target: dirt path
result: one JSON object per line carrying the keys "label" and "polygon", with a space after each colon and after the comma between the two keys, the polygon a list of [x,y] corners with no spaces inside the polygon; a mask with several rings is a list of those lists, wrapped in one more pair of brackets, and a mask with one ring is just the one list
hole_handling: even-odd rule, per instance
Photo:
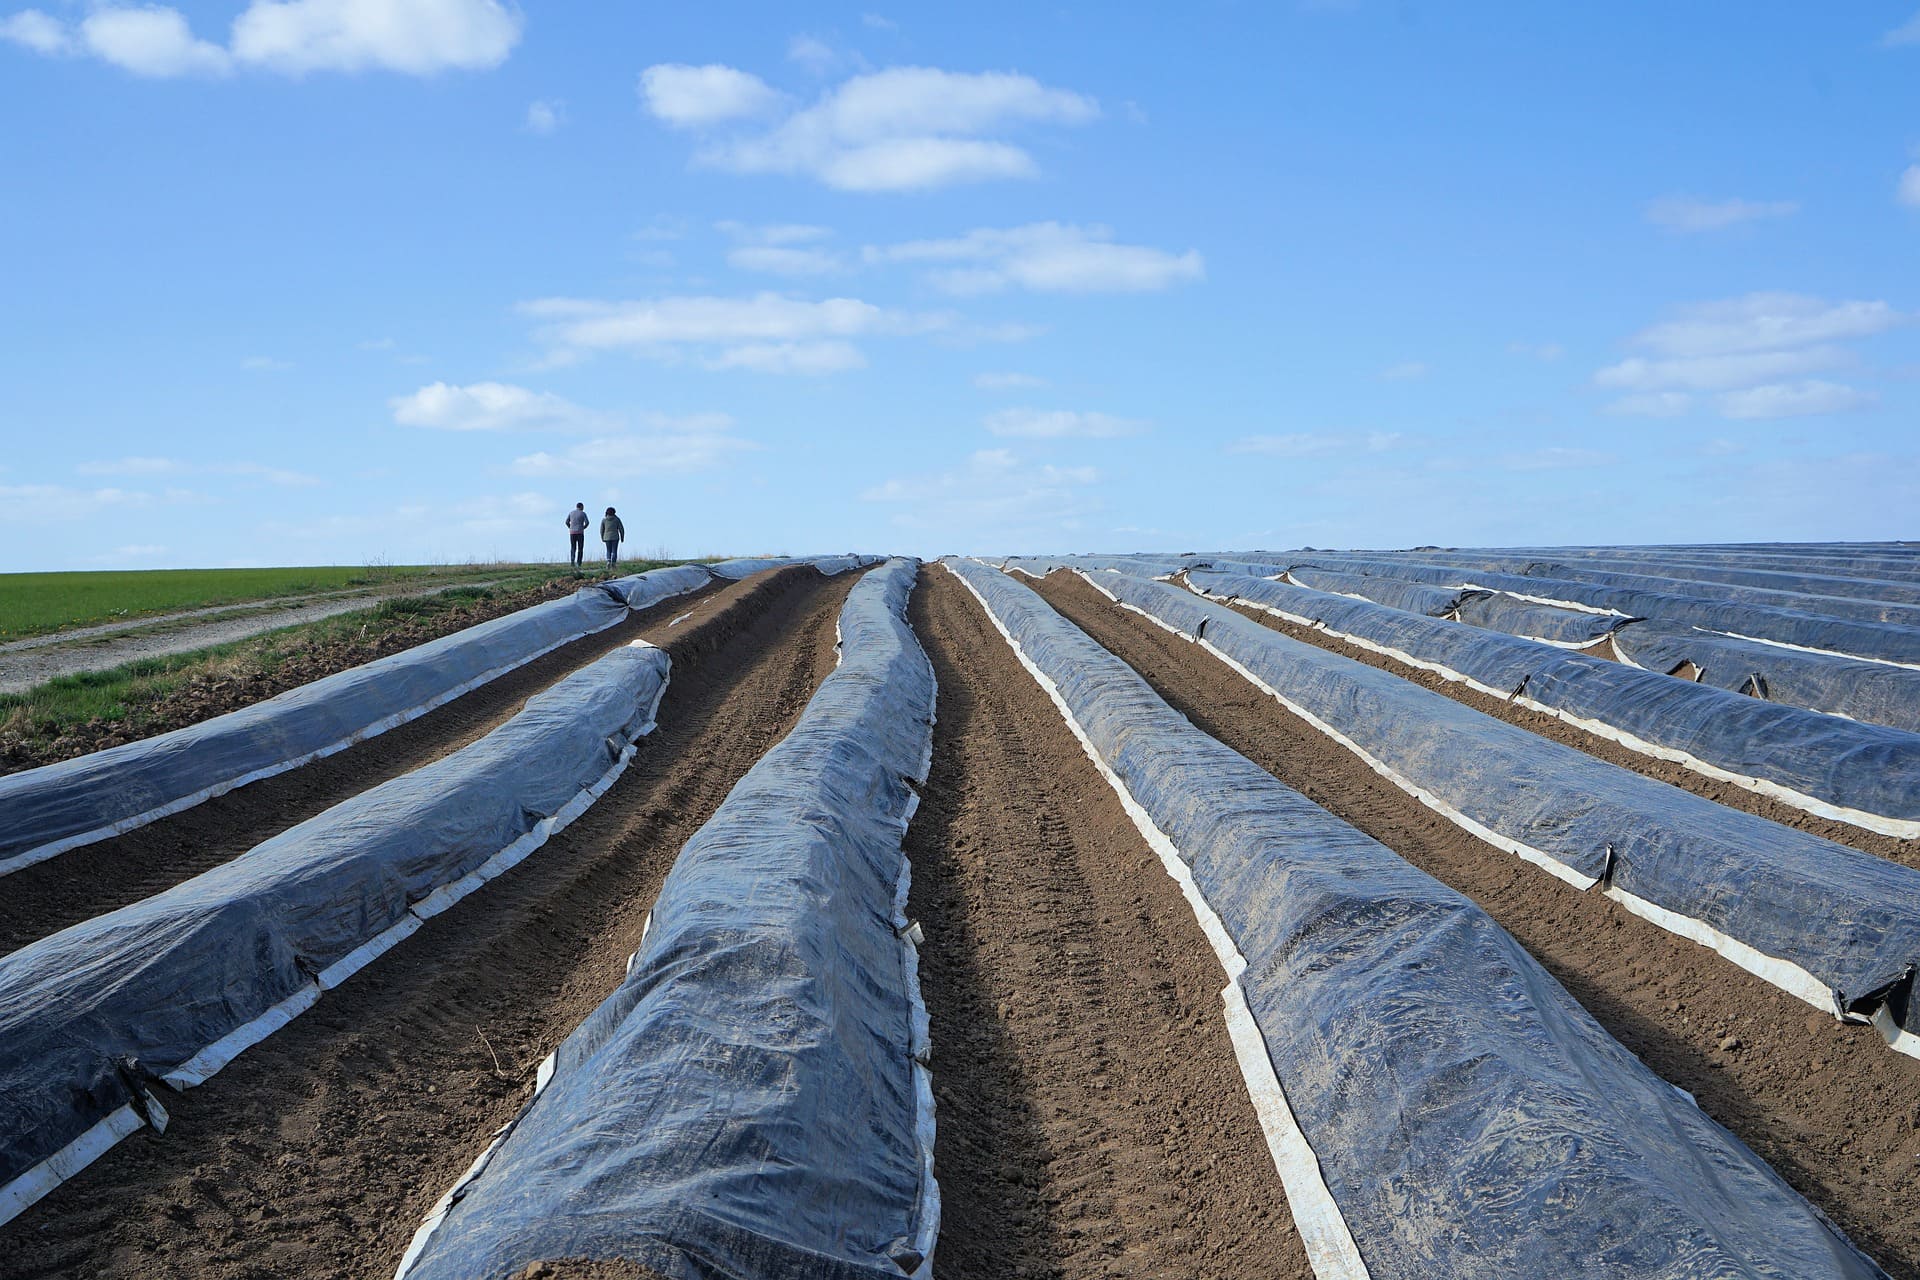
{"label": "dirt path", "polygon": [[947,571],[930,566],[915,593],[910,619],[933,660],[940,687],[933,772],[906,842],[914,873],[909,913],[925,922],[921,977],[932,1020],[938,1118],[936,1160],[945,1209],[935,1268],[947,1280],[1010,1280],[1015,1277],[1311,1277],[1226,1033],[1219,994],[1225,980],[1186,903],[1050,703],[973,600]]}
{"label": "dirt path", "polygon": [[1078,578],[1059,572],[1038,586],[1047,601],[1137,670],[1191,721],[1429,873],[1469,895],[1528,949],[1610,1032],[1665,1079],[1691,1092],[1711,1116],[1739,1136],[1898,1278],[1920,1279],[1920,1219],[1911,1210],[1920,1188],[1920,1062],[1891,1052],[1870,1028],[1844,1026],[1705,950],[1658,929],[1597,894],[1577,892],[1521,860],[1474,839],[1404,793],[1200,648],[1116,607]]}
{"label": "dirt path", "polygon": [[24,692],[59,676],[106,670],[135,660],[189,652],[370,607],[387,600],[429,596],[460,587],[489,587],[493,581],[459,581],[412,589],[335,593],[255,603],[244,602],[35,637],[0,645],[0,693]]}
{"label": "dirt path", "polygon": [[[516,713],[526,699],[596,658],[641,637],[658,644],[772,585],[761,577],[666,600],[616,626],[561,647],[418,718],[336,754],[242,788],[119,837],[81,847],[0,878],[0,955],[83,920],[152,895],[245,852],[256,844],[368,788],[422,766],[476,740]],[[696,615],[673,629],[671,620],[691,610]]]}
{"label": "dirt path", "polygon": [[1460,683],[1343,641],[1320,630],[1302,627],[1253,608],[1235,604],[1236,611],[1282,634],[1392,673],[1490,715],[1619,766],[1766,819],[1914,867],[1920,867],[1920,842],[1871,832],[1846,823],[1823,818],[1728,782],[1709,778],[1681,764],[1645,755],[1547,714],[1484,694]]}
{"label": "dirt path", "polygon": [[537,1063],[618,983],[665,873],[687,838],[711,815],[736,780],[789,728],[834,661],[835,619],[858,573],[826,579],[809,569],[755,615],[689,632],[673,641],[674,671],[655,733],[644,739],[628,772],[596,805],[519,867],[459,903],[199,1089],[168,1098],[174,1124],[163,1137],[143,1130],[0,1232],[0,1274],[9,1277],[389,1277],[421,1217],[528,1096]]}

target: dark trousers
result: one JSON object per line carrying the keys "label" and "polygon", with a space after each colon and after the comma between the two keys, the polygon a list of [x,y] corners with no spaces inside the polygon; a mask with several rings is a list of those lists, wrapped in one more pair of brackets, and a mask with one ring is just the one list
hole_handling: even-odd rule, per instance
{"label": "dark trousers", "polygon": [[584,545],[584,531],[570,531],[569,535],[570,547],[570,562],[573,567],[580,567],[583,561]]}
{"label": "dark trousers", "polygon": [[606,563],[609,568],[613,567],[617,564],[619,541],[615,540],[606,540]]}

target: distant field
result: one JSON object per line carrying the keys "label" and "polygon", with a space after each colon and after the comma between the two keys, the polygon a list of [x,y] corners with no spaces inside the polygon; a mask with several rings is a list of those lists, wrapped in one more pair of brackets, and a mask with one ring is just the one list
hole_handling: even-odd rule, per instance
{"label": "distant field", "polygon": [[185,610],[328,592],[411,583],[464,582],[512,574],[522,567],[513,565],[403,566],[367,566],[362,565],[231,569],[121,571],[0,574],[0,640],[43,634],[68,628],[133,619]]}

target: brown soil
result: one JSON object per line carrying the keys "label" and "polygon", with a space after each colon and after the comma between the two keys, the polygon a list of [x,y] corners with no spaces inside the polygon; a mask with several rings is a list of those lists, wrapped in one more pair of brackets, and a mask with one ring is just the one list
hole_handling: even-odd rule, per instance
{"label": "brown soil", "polygon": [[1112,605],[1078,577],[1056,572],[1037,588],[1048,601],[1136,670],[1189,719],[1321,805],[1475,901],[1524,945],[1611,1033],[1665,1079],[1693,1093],[1705,1111],[1748,1144],[1898,1278],[1920,1278],[1920,1219],[1911,1210],[1920,1186],[1920,1063],[1892,1052],[1871,1028],[1842,1025],[1711,953],[1631,915],[1598,893],[1582,893],[1467,834],[1372,772],[1370,768],[1200,648]]}
{"label": "brown soil", "polygon": [[198,1089],[167,1098],[174,1124],[164,1136],[142,1130],[0,1232],[0,1276],[389,1277],[423,1215],[530,1093],[536,1064],[619,982],[660,884],[684,842],[713,813],[737,779],[788,729],[835,660],[835,618],[858,573],[827,579],[809,570],[781,576],[781,589],[758,596],[759,606],[699,625],[690,621],[668,646],[676,663],[659,719],[623,777],[599,802],[519,867],[465,899]]}
{"label": "brown soil", "polygon": [[[1250,619],[1293,638],[1389,672],[1490,715],[1619,766],[1708,798],[1718,803],[1909,866],[1920,867],[1920,840],[1903,839],[1867,831],[1843,822],[1823,818],[1728,782],[1709,778],[1678,763],[1650,757],[1551,716],[1472,689],[1461,683],[1367,650],[1315,629],[1302,627],[1249,606],[1229,605]],[[1592,654],[1611,659],[1611,654]]]}
{"label": "brown soil", "polygon": [[[774,588],[759,577],[666,600],[611,628],[561,647],[419,718],[328,757],[244,787],[122,836],[75,849],[0,878],[0,955],[79,922],[152,895],[244,853],[253,846],[370,787],[420,767],[474,741],[516,713],[527,699],[576,669],[639,638],[667,646],[673,632],[688,629],[720,612],[749,605],[748,596]],[[671,619],[694,609],[697,617],[671,629]]]}
{"label": "brown soil", "polygon": [[656,1271],[640,1264],[624,1260],[565,1259],[530,1264],[515,1275],[514,1280],[668,1280]]}
{"label": "brown soil", "polygon": [[964,588],[944,569],[931,567],[913,596],[911,620],[934,662],[940,689],[933,772],[905,844],[914,869],[909,913],[926,922],[920,974],[932,1019],[937,1116],[936,1163],[945,1205],[935,1271],[949,1280],[1008,1280],[1013,1277],[1309,1277],[1311,1273],[1225,1031],[1219,992],[1226,981],[1184,900],[1048,700]]}

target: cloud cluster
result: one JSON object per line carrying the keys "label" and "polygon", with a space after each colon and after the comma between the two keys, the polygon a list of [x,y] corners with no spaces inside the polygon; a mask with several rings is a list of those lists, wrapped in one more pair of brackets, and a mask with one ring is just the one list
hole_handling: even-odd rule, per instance
{"label": "cloud cluster", "polygon": [[255,479],[281,487],[313,487],[324,483],[318,476],[250,461],[195,464],[177,459],[152,456],[130,456],[117,459],[85,462],[74,465],[76,474],[91,476],[109,476],[216,475]]}
{"label": "cloud cluster", "polygon": [[553,351],[551,359],[562,364],[594,351],[625,350],[669,360],[692,358],[708,369],[818,375],[864,366],[865,358],[851,338],[908,335],[952,330],[957,322],[949,314],[903,312],[845,296],[811,302],[771,292],[746,297],[676,296],[630,301],[552,298],[523,303],[520,310],[542,323],[540,335]]}
{"label": "cloud cluster", "polygon": [[1646,210],[1646,219],[1653,224],[1673,232],[1692,233],[1720,230],[1743,223],[1788,217],[1798,212],[1799,203],[1791,201],[1758,202],[1737,198],[1720,201],[1709,201],[1689,196],[1669,196],[1653,201]]}
{"label": "cloud cluster", "polygon": [[424,76],[451,69],[486,69],[502,64],[520,37],[522,21],[518,11],[496,0],[254,0],[234,20],[225,46],[195,36],[183,13],[170,6],[99,4],[72,25],[38,9],[27,9],[0,20],[0,37],[46,56],[92,56],[139,75],[158,78],[224,74],[243,67],[297,76],[314,71],[350,72],[377,69]]}
{"label": "cloud cluster", "polygon": [[389,403],[395,423],[419,428],[464,432],[489,432],[544,429],[565,430],[593,429],[607,424],[606,416],[586,409],[554,393],[533,391],[516,385],[487,381],[461,386],[436,381],[409,394],[392,398]]}
{"label": "cloud cluster", "polygon": [[1920,209],[1920,162],[1907,168],[1902,174],[1897,189],[1897,197],[1900,203],[1911,208]]}
{"label": "cloud cluster", "polygon": [[1364,433],[1333,433],[1313,432],[1251,435],[1238,438],[1226,445],[1226,452],[1296,459],[1355,453],[1382,454],[1401,449],[1410,442],[1404,433],[1375,431]]}
{"label": "cloud cluster", "polygon": [[794,277],[817,276],[842,272],[847,265],[842,255],[819,243],[832,235],[827,228],[805,225],[783,224],[756,227],[730,221],[717,224],[717,228],[735,241],[727,256],[728,264],[736,269]]}
{"label": "cloud cluster", "polygon": [[889,246],[869,246],[862,254],[867,263],[940,264],[929,275],[929,282],[952,295],[977,295],[1018,288],[1040,293],[1154,292],[1204,277],[1204,260],[1196,249],[1177,254],[1146,246],[1116,243],[1110,228],[1045,222],[1010,228],[980,228],[954,238],[915,241]]}
{"label": "cloud cluster", "polygon": [[1150,429],[1147,422],[1102,413],[1028,408],[1011,408],[988,414],[983,423],[990,434],[1002,437],[1037,439],[1107,439],[1138,436]]}
{"label": "cloud cluster", "polygon": [[1828,301],[1802,295],[1772,292],[1689,306],[1630,338],[1629,345],[1647,352],[1596,371],[1595,385],[1623,394],[1609,406],[1614,412],[1647,416],[1673,416],[1691,411],[1700,395],[1713,395],[1712,405],[1722,417],[1746,419],[1817,415],[1861,409],[1874,403],[1870,395],[1846,384],[1809,377],[1849,367],[1856,359],[1843,343],[1883,333],[1912,319],[1882,301]]}
{"label": "cloud cluster", "polygon": [[1010,548],[1080,529],[1086,519],[1104,505],[1090,490],[1102,479],[1096,467],[1033,464],[1006,448],[994,448],[973,452],[960,467],[933,473],[891,478],[862,492],[862,501],[900,508],[891,521],[897,527],[964,541],[1004,538]]}
{"label": "cloud cluster", "polygon": [[[1026,75],[999,72],[961,73],[926,67],[902,67],[852,76],[802,108],[751,73],[723,65],[659,64],[642,72],[640,92],[647,111],[667,126],[701,133],[695,163],[733,173],[804,175],[835,189],[859,192],[910,192],[960,183],[1035,176],[1039,168],[1030,153],[1005,137],[1023,125],[1080,125],[1099,117],[1098,103],[1084,95],[1046,86]],[[719,127],[739,124],[784,112],[771,127],[722,135]]]}

